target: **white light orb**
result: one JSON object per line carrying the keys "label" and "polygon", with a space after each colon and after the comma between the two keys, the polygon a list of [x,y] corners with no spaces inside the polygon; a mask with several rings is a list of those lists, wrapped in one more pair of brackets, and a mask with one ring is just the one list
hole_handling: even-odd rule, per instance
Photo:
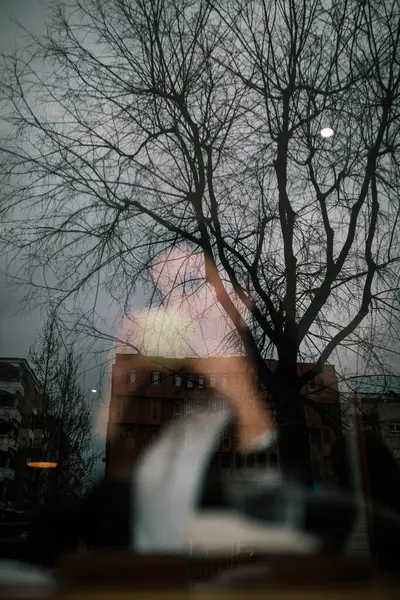
{"label": "white light orb", "polygon": [[329,138],[333,136],[334,134],[334,130],[331,128],[328,127],[321,129],[320,133],[321,137],[325,138]]}

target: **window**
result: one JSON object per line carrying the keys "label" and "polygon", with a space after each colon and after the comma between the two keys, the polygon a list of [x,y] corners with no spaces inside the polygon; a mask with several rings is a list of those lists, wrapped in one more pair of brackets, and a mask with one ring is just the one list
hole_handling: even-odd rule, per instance
{"label": "window", "polygon": [[182,402],[175,402],[174,404],[173,419],[175,423],[180,422],[182,421],[183,413],[183,406]]}
{"label": "window", "polygon": [[393,433],[400,434],[400,422],[394,422],[390,423],[390,432]]}
{"label": "window", "polygon": [[248,468],[252,468],[256,467],[256,455],[254,454],[247,454],[246,457],[246,465]]}
{"label": "window", "polygon": [[259,454],[257,457],[257,466],[260,468],[266,468],[267,464],[267,457],[266,453],[262,454]]}
{"label": "window", "polygon": [[200,388],[204,388],[205,386],[205,380],[204,375],[199,375],[198,378],[198,387]]}
{"label": "window", "polygon": [[159,371],[153,371],[152,374],[152,384],[154,385],[158,385],[160,382],[160,375],[161,375]]}
{"label": "window", "polygon": [[313,471],[314,477],[317,481],[321,479],[321,463],[318,459],[313,462]]}
{"label": "window", "polygon": [[151,403],[151,416],[152,420],[158,420],[160,417],[160,400],[152,400]]}
{"label": "window", "polygon": [[128,427],[126,430],[126,438],[133,438],[134,436],[134,429],[132,427]]}
{"label": "window", "polygon": [[226,452],[222,452],[220,455],[220,464],[221,468],[230,468],[231,466],[231,456],[230,454]]}
{"label": "window", "polygon": [[156,437],[158,432],[158,428],[156,427],[151,426],[148,426],[144,427],[144,437],[147,441],[151,441]]}
{"label": "window", "polygon": [[194,386],[194,376],[192,375],[188,375],[187,378],[187,388],[192,389]]}
{"label": "window", "polygon": [[230,431],[225,431],[227,432],[224,432],[222,440],[222,448],[225,450],[230,450],[231,446]]}
{"label": "window", "polygon": [[206,402],[204,399],[200,398],[197,401],[197,407],[199,412],[204,412],[206,407]]}
{"label": "window", "polygon": [[123,399],[121,398],[119,399],[117,399],[116,408],[115,414],[117,419],[121,419],[122,418],[123,408]]}
{"label": "window", "polygon": [[217,398],[213,397],[209,399],[209,410],[212,411],[216,411],[218,408],[218,402]]}
{"label": "window", "polygon": [[210,386],[211,388],[215,388],[216,386],[216,379],[215,375],[211,375],[210,378]]}
{"label": "window", "polygon": [[272,468],[276,469],[278,466],[278,458],[276,454],[270,454],[269,457],[269,464],[270,468]]}
{"label": "window", "polygon": [[324,430],[323,428],[323,438],[324,444],[330,444],[331,442],[331,433],[330,429],[325,428]]}
{"label": "window", "polygon": [[129,382],[132,383],[136,383],[136,370],[131,370],[133,371],[129,371],[128,378],[129,376]]}
{"label": "window", "polygon": [[179,374],[175,374],[175,387],[181,387],[182,385],[182,376]]}
{"label": "window", "polygon": [[224,388],[226,388],[227,384],[227,376],[225,375],[224,374],[221,378],[221,386]]}
{"label": "window", "polygon": [[323,466],[324,478],[329,479],[331,476],[331,461],[330,457],[323,457]]}

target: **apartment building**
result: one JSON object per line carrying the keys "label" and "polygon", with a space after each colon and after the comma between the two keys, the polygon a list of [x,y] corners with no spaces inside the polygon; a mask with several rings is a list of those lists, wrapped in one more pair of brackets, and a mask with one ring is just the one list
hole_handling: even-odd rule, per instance
{"label": "apartment building", "polygon": [[[238,387],[243,386],[245,381],[251,381],[251,388],[261,395],[266,395],[243,357],[170,358],[132,354],[117,354],[112,368],[111,391],[106,449],[106,474],[124,465],[132,465],[147,446],[159,433],[160,429],[170,421],[180,422],[184,414],[196,410],[215,410],[220,402],[225,402],[223,390],[233,383]],[[315,480],[328,483],[333,480],[330,462],[331,448],[340,425],[340,408],[335,367],[327,366],[322,374],[302,392],[307,395],[306,417],[309,427]],[[221,442],[219,450],[221,466],[231,467],[232,453],[237,441],[226,436]],[[247,465],[273,467],[279,466],[279,449],[275,447],[267,451],[260,465]],[[298,368],[302,372],[312,365],[302,364]],[[270,368],[276,368],[277,363],[270,360]],[[242,387],[244,396],[247,391]],[[272,415],[275,408],[271,407]]]}
{"label": "apartment building", "polygon": [[40,386],[26,359],[18,358],[0,357],[0,500],[2,509],[9,508],[21,507],[24,497],[24,492],[29,485],[32,478],[32,472],[27,466],[27,461],[31,458],[35,458],[35,454],[39,456],[43,430],[40,423],[43,407]]}

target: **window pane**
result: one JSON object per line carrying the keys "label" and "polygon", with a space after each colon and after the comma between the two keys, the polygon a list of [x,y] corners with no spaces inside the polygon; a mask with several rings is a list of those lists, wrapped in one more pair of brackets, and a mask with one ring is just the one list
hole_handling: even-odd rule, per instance
{"label": "window pane", "polygon": [[179,422],[182,420],[183,412],[183,404],[180,402],[176,402],[174,405],[174,410],[173,417],[175,422]]}
{"label": "window pane", "polygon": [[187,387],[189,388],[193,388],[194,386],[194,379],[193,375],[188,375],[187,378]]}
{"label": "window pane", "polygon": [[160,408],[160,401],[158,400],[152,400],[151,405],[151,414],[152,414],[151,418],[154,420],[158,419],[160,415],[159,416]]}
{"label": "window pane", "polygon": [[135,383],[136,381],[136,371],[134,370],[129,372],[129,382],[131,383]]}
{"label": "window pane", "polygon": [[331,440],[331,433],[329,429],[323,429],[323,439],[325,444],[330,444]]}
{"label": "window pane", "polygon": [[256,465],[256,456],[253,454],[248,454],[246,459],[246,463],[247,467],[252,468],[254,468]]}
{"label": "window pane", "polygon": [[221,385],[222,387],[226,387],[227,385],[227,375],[226,377],[225,375],[221,377]]}
{"label": "window pane", "polygon": [[269,466],[272,468],[277,468],[278,464],[278,459],[276,454],[273,454],[269,455]]}
{"label": "window pane", "polygon": [[180,374],[175,374],[175,387],[181,387],[182,383],[182,378]]}
{"label": "window pane", "polygon": [[216,377],[213,375],[211,375],[210,378],[210,387],[215,388],[216,386]]}
{"label": "window pane", "polygon": [[205,387],[204,386],[204,377],[203,375],[199,375],[198,378],[198,386],[201,388]]}
{"label": "window pane", "polygon": [[152,376],[152,383],[155,384],[159,384],[160,378],[160,372],[156,371],[153,371]]}

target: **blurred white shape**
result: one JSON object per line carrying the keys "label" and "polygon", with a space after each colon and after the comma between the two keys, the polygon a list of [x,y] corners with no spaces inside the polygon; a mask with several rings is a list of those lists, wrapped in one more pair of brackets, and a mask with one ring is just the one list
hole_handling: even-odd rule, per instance
{"label": "blurred white shape", "polygon": [[90,390],[93,392],[91,393],[97,393],[97,390],[95,389]]}
{"label": "blurred white shape", "polygon": [[191,541],[191,549],[201,550],[213,554],[237,554],[239,547],[251,546],[255,549],[264,553],[281,554],[308,554],[316,552],[320,545],[320,541],[314,536],[288,527],[276,526],[265,526],[242,517],[237,512],[223,512],[197,514],[186,520],[186,528],[187,536]]}
{"label": "blurred white shape", "polygon": [[334,130],[331,128],[328,127],[321,129],[320,133],[321,137],[325,138],[329,138],[333,136],[334,134]]}

